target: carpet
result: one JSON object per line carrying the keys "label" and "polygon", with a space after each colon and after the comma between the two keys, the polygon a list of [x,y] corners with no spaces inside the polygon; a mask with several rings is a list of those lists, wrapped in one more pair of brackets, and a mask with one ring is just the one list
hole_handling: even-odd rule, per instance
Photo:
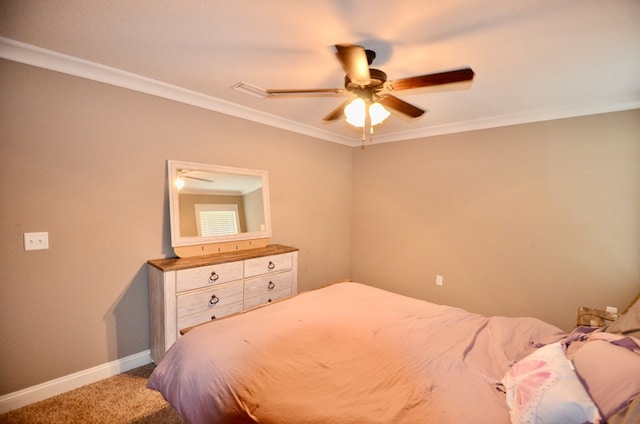
{"label": "carpet", "polygon": [[162,397],[158,392],[146,388],[147,380],[154,368],[152,363],[129,371],[73,390],[59,395],[0,415],[0,424],[35,424],[54,423],[58,424],[75,423],[97,424],[142,423],[177,424],[183,423],[175,411]]}

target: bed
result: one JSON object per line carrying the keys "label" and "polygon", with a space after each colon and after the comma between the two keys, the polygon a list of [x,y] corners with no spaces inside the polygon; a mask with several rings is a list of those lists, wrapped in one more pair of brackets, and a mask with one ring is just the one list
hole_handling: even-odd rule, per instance
{"label": "bed", "polygon": [[[580,329],[570,334],[535,318],[489,317],[396,294],[355,282],[345,282],[302,293],[272,305],[209,323],[191,330],[174,344],[149,377],[148,387],[159,391],[187,423],[442,423],[579,422],[634,422],[640,389],[640,340],[622,332],[608,333],[599,329]],[[616,377],[615,385],[630,386],[621,393],[606,382],[610,375],[587,375],[590,371],[602,369],[605,353],[612,349],[615,354],[612,364],[625,364]],[[592,393],[595,384],[602,385],[606,399],[596,399]]]}

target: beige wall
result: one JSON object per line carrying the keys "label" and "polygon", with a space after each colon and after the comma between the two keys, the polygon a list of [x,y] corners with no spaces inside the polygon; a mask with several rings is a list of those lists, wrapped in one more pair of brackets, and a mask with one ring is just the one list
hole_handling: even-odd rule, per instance
{"label": "beige wall", "polygon": [[[0,61],[0,256],[0,272],[0,394],[8,393],[149,349],[146,260],[171,255],[166,182],[166,159],[171,159],[268,170],[269,174],[273,234],[272,242],[299,247],[299,290],[306,290],[350,275],[350,250],[352,149],[342,146],[142,94],[6,61]],[[23,252],[23,232],[49,231],[50,250]]]}
{"label": "beige wall", "polygon": [[[300,247],[299,290],[304,291],[348,276],[386,289],[489,314],[534,315],[566,328],[572,326],[578,305],[621,307],[640,287],[640,110],[475,132],[353,149],[134,92],[0,60],[0,273],[0,395],[149,349],[146,260],[171,255],[166,184],[166,159],[172,159],[269,170],[273,242]],[[23,252],[23,232],[49,231],[51,248],[45,251]],[[444,287],[435,287],[435,274],[444,275]]]}
{"label": "beige wall", "polygon": [[[582,305],[595,307],[616,306],[623,309],[640,290],[640,110],[501,128],[395,143],[374,145],[354,154],[354,194],[352,254],[352,275],[357,280],[405,294],[486,314],[533,315],[568,330],[575,324],[577,308]],[[435,286],[436,275],[444,276],[444,286]]]}
{"label": "beige wall", "polygon": [[242,218],[246,223],[246,227],[242,231],[253,232],[259,232],[264,230],[265,224],[264,202],[263,191],[261,188],[244,195],[242,198],[242,206],[245,211]]}

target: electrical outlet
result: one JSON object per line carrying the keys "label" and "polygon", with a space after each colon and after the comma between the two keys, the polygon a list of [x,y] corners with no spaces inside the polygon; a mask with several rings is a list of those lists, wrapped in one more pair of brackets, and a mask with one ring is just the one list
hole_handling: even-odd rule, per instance
{"label": "electrical outlet", "polygon": [[443,286],[443,276],[439,275],[437,275],[436,278],[436,285],[441,286]]}
{"label": "electrical outlet", "polygon": [[24,233],[24,251],[37,250],[44,250],[49,248],[48,239],[48,232],[34,232],[30,233]]}

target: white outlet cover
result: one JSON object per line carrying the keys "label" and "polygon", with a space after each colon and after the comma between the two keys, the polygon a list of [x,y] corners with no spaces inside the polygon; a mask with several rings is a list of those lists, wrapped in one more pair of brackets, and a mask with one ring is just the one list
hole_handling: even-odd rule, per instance
{"label": "white outlet cover", "polygon": [[24,233],[24,251],[37,250],[45,250],[49,248],[48,239],[48,232],[34,232],[30,233]]}

